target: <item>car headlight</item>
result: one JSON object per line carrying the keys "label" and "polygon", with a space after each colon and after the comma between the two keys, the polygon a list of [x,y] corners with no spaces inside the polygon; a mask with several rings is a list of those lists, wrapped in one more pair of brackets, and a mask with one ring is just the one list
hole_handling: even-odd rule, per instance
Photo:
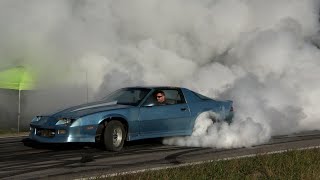
{"label": "car headlight", "polygon": [[73,120],[71,119],[66,118],[63,118],[59,119],[59,121],[54,125],[68,125],[72,124]]}
{"label": "car headlight", "polygon": [[41,118],[41,116],[37,116],[35,117],[30,121],[32,122],[36,122],[40,120]]}

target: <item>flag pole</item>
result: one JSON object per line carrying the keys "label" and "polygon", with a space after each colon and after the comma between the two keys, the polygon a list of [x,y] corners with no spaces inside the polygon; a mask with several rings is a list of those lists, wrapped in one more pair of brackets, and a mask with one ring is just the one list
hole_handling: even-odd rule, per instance
{"label": "flag pole", "polygon": [[19,134],[20,131],[20,118],[21,108],[20,104],[21,98],[21,90],[19,87],[19,95],[18,110],[18,127],[17,128]]}
{"label": "flag pole", "polygon": [[89,94],[88,83],[88,71],[86,68],[86,99],[88,104],[89,98],[89,96],[88,98]]}

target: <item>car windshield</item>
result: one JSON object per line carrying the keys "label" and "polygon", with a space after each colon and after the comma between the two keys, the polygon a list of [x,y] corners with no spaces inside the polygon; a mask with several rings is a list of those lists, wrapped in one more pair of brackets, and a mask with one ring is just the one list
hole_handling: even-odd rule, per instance
{"label": "car windshield", "polygon": [[137,106],[145,97],[150,91],[150,89],[144,88],[122,88],[124,89],[120,89],[110,94],[104,98],[103,97],[103,101],[110,102],[116,102],[117,104],[121,104]]}

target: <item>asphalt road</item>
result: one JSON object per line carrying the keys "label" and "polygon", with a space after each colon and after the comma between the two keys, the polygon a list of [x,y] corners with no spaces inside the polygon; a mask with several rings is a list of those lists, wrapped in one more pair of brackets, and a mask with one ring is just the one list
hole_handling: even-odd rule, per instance
{"label": "asphalt road", "polygon": [[[146,141],[139,141],[127,143],[123,151],[119,152],[108,152],[94,146],[88,145],[43,145],[32,144],[27,140],[25,136],[21,137],[0,138],[0,179],[68,179],[86,177],[91,177],[115,173],[139,170],[149,168],[173,166],[181,165],[188,163],[250,155],[254,154],[293,149],[312,147],[320,145],[320,131],[313,131],[283,136],[277,136],[272,138],[269,143],[249,148],[225,149],[183,147],[163,145],[159,139],[154,139]],[[33,148],[28,146],[33,145]]]}

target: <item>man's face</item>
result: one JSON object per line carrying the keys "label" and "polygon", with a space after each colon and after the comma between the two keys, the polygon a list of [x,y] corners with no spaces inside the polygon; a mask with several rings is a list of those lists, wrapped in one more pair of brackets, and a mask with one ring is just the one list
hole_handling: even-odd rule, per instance
{"label": "man's face", "polygon": [[159,93],[157,93],[156,97],[158,102],[161,103],[163,103],[165,100],[165,96],[163,94]]}

